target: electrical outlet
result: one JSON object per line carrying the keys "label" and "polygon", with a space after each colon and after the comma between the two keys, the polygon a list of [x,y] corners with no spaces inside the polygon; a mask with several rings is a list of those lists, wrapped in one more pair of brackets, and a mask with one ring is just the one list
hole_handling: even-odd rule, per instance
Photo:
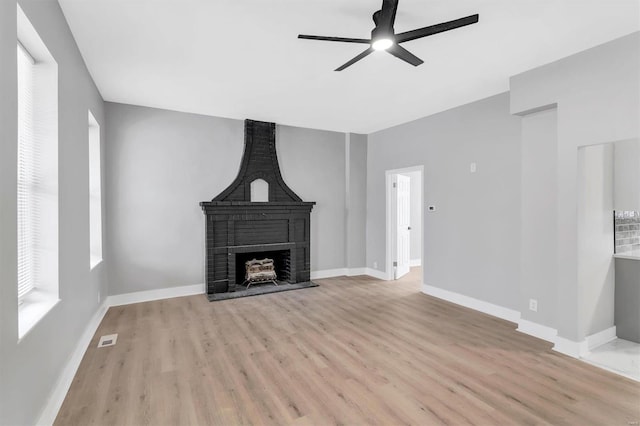
{"label": "electrical outlet", "polygon": [[535,299],[530,299],[529,302],[529,309],[532,311],[537,312],[538,306],[537,300]]}
{"label": "electrical outlet", "polygon": [[373,262],[373,268],[376,269],[378,268],[378,264],[377,262]]}
{"label": "electrical outlet", "polygon": [[475,162],[471,162],[473,163],[470,163],[470,173],[475,173],[477,170],[477,164]]}

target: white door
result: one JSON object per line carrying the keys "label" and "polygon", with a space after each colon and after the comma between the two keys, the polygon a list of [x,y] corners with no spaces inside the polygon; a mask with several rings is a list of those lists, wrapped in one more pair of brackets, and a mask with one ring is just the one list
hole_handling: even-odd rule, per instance
{"label": "white door", "polygon": [[395,280],[401,277],[409,272],[410,264],[410,177],[402,175],[396,175],[395,189],[396,195],[396,255]]}

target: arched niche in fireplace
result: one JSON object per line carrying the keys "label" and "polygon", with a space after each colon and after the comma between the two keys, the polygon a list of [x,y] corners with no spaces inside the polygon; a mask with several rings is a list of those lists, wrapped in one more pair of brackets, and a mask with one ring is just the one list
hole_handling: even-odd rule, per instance
{"label": "arched niche in fireplace", "polygon": [[269,202],[269,183],[263,179],[259,178],[254,180],[250,184],[250,202]]}

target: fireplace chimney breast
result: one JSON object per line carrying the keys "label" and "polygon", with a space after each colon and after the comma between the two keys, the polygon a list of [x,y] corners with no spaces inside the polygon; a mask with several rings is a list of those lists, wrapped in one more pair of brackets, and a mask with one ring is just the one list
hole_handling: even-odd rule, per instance
{"label": "fireplace chimney breast", "polygon": [[301,202],[302,200],[287,186],[282,177],[279,167],[276,150],[276,134],[275,123],[271,123],[251,120],[245,120],[245,142],[244,151],[239,172],[236,178],[230,186],[211,201],[251,201],[251,183],[260,178],[267,182],[269,190],[269,201],[280,202]]}
{"label": "fireplace chimney breast", "polygon": [[[310,282],[310,214],[315,202],[303,202],[286,184],[282,178],[276,153],[275,123],[245,120],[245,146],[239,172],[234,181],[221,193],[210,201],[200,203],[206,218],[205,279],[209,300],[216,300],[216,294],[240,291],[243,277],[239,276],[237,265],[254,255],[258,259],[261,253],[273,253],[286,260],[287,270],[283,275],[290,284]],[[251,202],[251,184],[260,179],[268,183],[268,202]]]}

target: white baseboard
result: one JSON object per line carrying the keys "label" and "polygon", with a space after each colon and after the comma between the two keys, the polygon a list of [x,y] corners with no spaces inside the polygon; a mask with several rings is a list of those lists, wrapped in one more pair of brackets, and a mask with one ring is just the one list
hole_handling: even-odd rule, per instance
{"label": "white baseboard", "polygon": [[410,267],[416,267],[421,266],[421,258],[417,258],[419,259],[414,259],[410,260],[410,264],[409,262]]}
{"label": "white baseboard", "polygon": [[[553,328],[522,319],[520,312],[460,294],[429,285],[423,284],[422,289],[423,293],[460,305],[472,309],[518,324],[517,331],[554,343],[553,350],[575,358],[579,358],[588,354],[589,350],[588,338],[580,342],[570,340],[557,335],[557,330]],[[591,344],[595,345],[598,343],[603,344],[615,338],[615,327],[613,327],[590,337]]]}
{"label": "white baseboard", "polygon": [[520,319],[520,312],[507,308],[467,296],[425,284],[422,284],[422,292],[429,295],[472,309],[500,318],[512,322],[518,322]]}
{"label": "white baseboard", "polygon": [[518,322],[518,326],[517,331],[524,333],[555,344],[556,341],[558,330],[547,326],[546,326],[527,320],[521,318]]}
{"label": "white baseboard", "polygon": [[517,331],[545,340],[554,344],[552,350],[556,351],[575,358],[579,358],[588,354],[588,347],[586,339],[581,342],[578,342],[559,336],[557,329],[539,324],[528,320],[521,319],[518,323],[518,327]]}
{"label": "white baseboard", "polygon": [[76,347],[57,380],[45,406],[37,421],[36,425],[44,425],[48,426],[53,424],[55,420],[82,360],[87,348],[99,326],[109,307],[107,297],[97,310],[89,322],[76,346]]}
{"label": "white baseboard", "polygon": [[205,289],[204,284],[196,284],[194,285],[183,286],[128,293],[109,296],[106,301],[109,306],[117,306],[150,301],[164,299],[201,294],[205,293]]}
{"label": "white baseboard", "polygon": [[611,327],[586,337],[587,349],[590,351],[600,346],[610,342],[616,339],[617,335],[616,326]]}
{"label": "white baseboard", "polygon": [[556,336],[554,347],[552,348],[553,350],[564,354],[574,358],[580,358],[588,354],[589,351],[586,339],[580,342],[573,341],[559,336]]}
{"label": "white baseboard", "polygon": [[368,275],[381,280],[388,280],[388,278],[386,272],[381,271],[371,268],[365,268],[366,270],[366,275]]}

